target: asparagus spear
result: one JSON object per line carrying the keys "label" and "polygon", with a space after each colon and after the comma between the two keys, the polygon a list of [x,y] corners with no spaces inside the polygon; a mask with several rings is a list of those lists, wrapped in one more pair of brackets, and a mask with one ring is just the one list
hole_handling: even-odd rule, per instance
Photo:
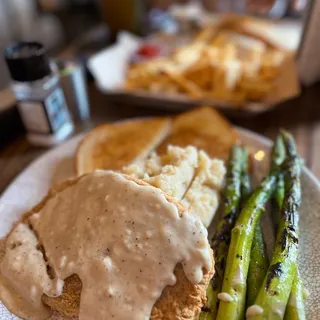
{"label": "asparagus spear", "polygon": [[211,245],[214,252],[215,262],[215,273],[207,289],[207,302],[200,315],[200,319],[215,319],[219,300],[218,300],[217,296],[221,289],[226,257],[230,240],[230,232],[233,227],[238,214],[240,199],[240,189],[242,165],[242,150],[240,146],[234,145],[231,151],[227,168],[226,183],[223,195],[224,201],[223,215],[218,225],[215,235],[213,236]]}
{"label": "asparagus spear", "polygon": [[274,170],[281,167],[285,159],[286,153],[284,142],[282,137],[283,136],[279,134],[276,139],[273,146],[271,154],[271,169]]}
{"label": "asparagus spear", "polygon": [[260,288],[262,284],[268,268],[269,262],[265,245],[263,237],[263,234],[260,223],[257,223],[253,239],[250,256],[250,261],[248,274],[247,285],[248,286],[247,291],[247,306],[251,306],[254,302],[258,294]]}
{"label": "asparagus spear", "polygon": [[[254,234],[253,242],[250,255],[250,260],[247,283],[248,287],[247,292],[247,305],[251,305],[254,301],[258,293],[258,291],[262,283],[269,264],[265,245],[262,231],[261,226],[258,222]],[[250,179],[248,169],[248,154],[247,149],[244,149],[244,154],[243,152],[244,160],[242,178],[241,180],[242,182],[241,194],[242,198],[242,207],[249,196],[251,191]]]}
{"label": "asparagus spear", "polygon": [[284,319],[287,320],[299,320],[306,319],[305,310],[304,304],[303,283],[300,277],[299,271],[297,266],[296,265],[295,276],[291,290],[291,292],[288,303],[286,307],[286,309]]}
{"label": "asparagus spear", "polygon": [[[300,276],[299,271],[297,265],[294,279],[288,304],[286,308],[285,317],[283,317],[287,320],[291,320],[305,319],[305,313],[303,287],[303,282]],[[276,229],[278,227],[279,215],[283,204],[284,192],[284,181],[282,172],[281,172],[278,179],[277,184],[275,191],[274,198],[273,213],[275,225]],[[276,166],[280,166],[282,162],[281,159],[284,159],[285,151],[283,141],[281,135],[279,135],[274,146],[272,154],[272,161],[271,165]]]}
{"label": "asparagus spear", "polygon": [[214,312],[217,300],[215,297],[212,285],[209,283],[206,294],[207,300],[205,305],[202,309],[199,318],[199,320],[213,320],[215,319],[215,315]]}
{"label": "asparagus spear", "polygon": [[235,226],[232,231],[231,236],[231,241],[228,253],[226,267],[223,280],[222,293],[219,294],[220,301],[217,318],[218,320],[227,319],[242,319],[244,315],[246,292],[246,284],[250,259],[250,253],[255,229],[258,221],[264,209],[265,204],[270,197],[276,183],[277,171],[271,171],[269,175],[262,181],[259,187],[255,190],[246,203],[240,214]]}
{"label": "asparagus spear", "polygon": [[251,187],[249,171],[249,158],[248,151],[246,147],[245,148],[244,146],[242,155],[243,157],[242,162],[243,160],[242,167],[241,186],[241,208],[243,208],[246,202],[250,196],[251,192]]}
{"label": "asparagus spear", "polygon": [[279,222],[279,226],[277,234],[276,244],[273,255],[272,260],[262,286],[256,299],[254,305],[249,307],[247,311],[247,317],[251,319],[281,319],[283,318],[293,282],[296,272],[296,265],[298,241],[298,214],[297,210],[300,204],[301,198],[300,178],[301,164],[300,160],[297,154],[294,140],[292,136],[286,132],[282,132],[282,136],[286,149],[287,157],[285,161],[284,172],[285,194]]}
{"label": "asparagus spear", "polygon": [[281,170],[278,177],[277,184],[273,197],[272,202],[272,210],[271,214],[274,227],[275,233],[277,232],[279,226],[279,222],[280,214],[284,197],[285,188],[284,177],[283,173]]}
{"label": "asparagus spear", "polygon": [[[282,206],[284,195],[284,179],[282,170],[280,170],[275,191],[274,192],[272,204],[272,220],[276,230],[278,229],[279,219],[279,213]],[[283,162],[285,158],[285,148],[282,137],[281,135],[278,135],[276,139],[272,150],[271,159],[271,167],[274,170],[278,168],[280,169]]]}
{"label": "asparagus spear", "polygon": [[199,319],[200,320],[214,320],[213,315],[212,317],[211,309],[209,308],[203,308],[200,314]]}
{"label": "asparagus spear", "polygon": [[[254,302],[258,294],[260,288],[262,284],[267,271],[269,265],[269,261],[267,255],[265,244],[263,239],[263,235],[261,226],[258,222],[255,232],[252,246],[251,251],[247,285],[248,285],[247,292],[247,306],[251,306]],[[274,192],[275,207],[279,207],[278,206],[280,202],[282,206],[284,191],[283,175],[280,169],[281,165],[285,157],[285,149],[282,138],[280,135],[276,138],[272,151],[271,160],[271,166],[272,170],[279,170],[279,174],[277,180],[277,186]],[[276,215],[275,213],[274,218],[278,217],[278,210],[276,210]],[[274,219],[276,224],[278,222]]]}

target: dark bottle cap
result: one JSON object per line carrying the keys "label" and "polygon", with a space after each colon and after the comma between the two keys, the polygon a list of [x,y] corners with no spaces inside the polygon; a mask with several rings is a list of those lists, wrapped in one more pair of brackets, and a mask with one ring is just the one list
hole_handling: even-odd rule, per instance
{"label": "dark bottle cap", "polygon": [[50,64],[45,51],[43,45],[37,42],[19,42],[5,49],[4,54],[5,59],[7,63],[10,74],[13,80],[21,82],[35,81],[40,79],[50,74],[51,73]]}

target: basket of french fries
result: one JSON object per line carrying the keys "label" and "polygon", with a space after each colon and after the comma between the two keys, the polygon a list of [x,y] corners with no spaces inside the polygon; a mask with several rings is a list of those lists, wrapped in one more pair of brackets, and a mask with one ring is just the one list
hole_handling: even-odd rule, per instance
{"label": "basket of french fries", "polygon": [[223,110],[244,111],[258,113],[268,110],[278,103],[298,95],[300,91],[295,61],[293,52],[278,47],[266,39],[241,27],[239,23],[233,23],[229,20],[219,24],[209,25],[204,27],[183,45],[174,49],[168,54],[136,62],[132,62],[128,59],[121,83],[118,83],[113,93],[121,93],[129,99],[130,103],[136,102],[150,106],[177,107],[185,107],[201,103],[211,104]]}

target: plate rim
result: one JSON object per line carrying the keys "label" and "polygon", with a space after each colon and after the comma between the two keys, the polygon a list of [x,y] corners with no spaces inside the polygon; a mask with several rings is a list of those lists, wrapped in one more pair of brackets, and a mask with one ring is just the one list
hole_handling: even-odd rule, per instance
{"label": "plate rim", "polygon": [[[248,129],[237,126],[232,126],[238,131],[250,137],[250,136],[257,140],[259,140],[268,147],[270,148],[272,145],[272,140],[264,136],[252,131]],[[303,168],[303,172],[312,182],[318,190],[320,193],[320,181],[311,170],[304,165]]]}
{"label": "plate rim", "polygon": [[[60,148],[64,147],[67,144],[72,144],[74,141],[79,139],[88,133],[87,132],[79,133],[70,139],[61,144],[46,152],[34,160],[25,167],[22,171],[18,173],[3,191],[0,195],[0,204],[2,198],[7,192],[16,182],[30,167],[34,165],[39,161],[40,161],[45,157],[49,157],[49,155],[58,152]],[[244,135],[260,142],[268,148],[272,147],[272,141],[268,138],[260,134],[255,132],[248,129],[233,125],[233,126],[239,133]],[[310,169],[304,166],[302,171],[313,184],[317,189],[320,195],[320,181],[314,174]],[[124,120],[115,121],[112,123],[123,122],[128,121],[128,119],[122,119]],[[140,118],[133,118],[130,120],[138,119]]]}

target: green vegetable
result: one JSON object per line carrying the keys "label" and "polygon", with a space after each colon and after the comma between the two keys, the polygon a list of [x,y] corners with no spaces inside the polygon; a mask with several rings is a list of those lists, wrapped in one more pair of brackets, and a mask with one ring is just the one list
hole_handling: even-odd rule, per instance
{"label": "green vegetable", "polygon": [[269,262],[265,245],[262,231],[260,223],[258,223],[255,230],[253,241],[251,249],[249,269],[248,273],[247,286],[248,286],[247,291],[247,306],[251,306],[254,302],[258,294],[260,288],[262,284],[269,266]]}
{"label": "green vegetable", "polygon": [[[272,217],[274,226],[276,231],[278,229],[279,219],[279,213],[282,206],[284,195],[284,179],[282,170],[280,170],[275,191],[274,192],[272,204]],[[277,169],[281,169],[281,165],[282,165],[285,159],[286,153],[284,143],[281,135],[278,135],[276,139],[272,150],[271,159],[271,167],[273,170]]]}
{"label": "green vegetable", "polygon": [[207,310],[209,311],[202,310],[199,317],[199,320],[214,320],[214,318],[210,309]]}
{"label": "green vegetable", "polygon": [[[289,301],[286,308],[285,317],[283,317],[287,320],[291,320],[305,319],[304,294],[303,282],[300,276],[299,271],[297,266],[296,269],[296,274],[293,283],[290,296]],[[278,176],[277,186],[275,190],[273,208],[272,212],[275,225],[276,229],[278,228],[279,218],[279,214],[281,210],[283,204],[284,194],[284,179],[282,171]],[[273,150],[272,155],[272,165],[278,166],[280,167],[284,159],[285,155],[285,149],[282,137],[279,135],[276,140]]]}
{"label": "green vegetable", "polygon": [[297,210],[300,205],[301,199],[300,174],[301,168],[301,161],[297,154],[294,139],[288,132],[282,132],[282,136],[286,149],[287,157],[284,164],[284,178],[285,194],[278,229],[276,243],[272,259],[262,286],[256,299],[253,306],[250,306],[247,310],[247,317],[251,319],[283,319],[294,279],[296,274],[297,255],[298,243],[298,214]]}
{"label": "green vegetable", "polygon": [[250,196],[251,192],[251,187],[249,171],[249,157],[247,148],[244,147],[242,156],[243,156],[242,162],[242,166],[241,185],[241,208],[243,207]]}
{"label": "green vegetable", "polygon": [[[240,200],[240,196],[242,164],[243,157],[242,156],[242,150],[240,146],[234,145],[231,151],[228,164],[226,178],[226,185],[223,194],[224,202],[223,215],[218,225],[217,230],[212,239],[211,245],[214,252],[215,264],[215,273],[209,284],[207,291],[207,302],[203,309],[207,313],[211,313],[212,319],[215,319],[219,300],[217,297],[221,290],[223,276],[225,267],[225,263],[230,240],[230,233],[235,223],[235,221],[238,215]],[[201,312],[200,317],[205,317],[204,312]]]}
{"label": "green vegetable", "polygon": [[286,307],[286,309],[284,319],[287,320],[299,320],[306,319],[304,301],[304,292],[303,283],[301,278],[297,266],[296,268],[296,272],[292,287],[291,292],[288,303]]}
{"label": "green vegetable", "polygon": [[274,143],[271,154],[271,169],[273,170],[277,170],[275,169],[280,168],[284,161],[286,156],[286,152],[284,142],[282,136],[283,135],[278,135]]}
{"label": "green vegetable", "polygon": [[[251,251],[250,256],[250,260],[247,283],[247,306],[250,306],[254,301],[258,293],[258,291],[262,283],[268,267],[269,263],[268,259],[262,231],[260,223],[258,223],[255,230]],[[251,190],[250,180],[248,166],[248,154],[247,149],[244,149],[244,154],[242,180],[242,186],[241,190],[242,198],[242,202],[243,206],[250,194]]]}
{"label": "green vegetable", "polygon": [[277,171],[271,171],[269,175],[262,181],[259,187],[255,190],[246,203],[240,214],[235,226],[231,233],[231,241],[228,253],[225,273],[224,274],[222,290],[224,301],[220,300],[217,319],[243,319],[244,317],[246,294],[247,278],[250,260],[250,255],[254,233],[257,224],[264,209],[266,203],[270,197],[275,185],[277,176]]}

